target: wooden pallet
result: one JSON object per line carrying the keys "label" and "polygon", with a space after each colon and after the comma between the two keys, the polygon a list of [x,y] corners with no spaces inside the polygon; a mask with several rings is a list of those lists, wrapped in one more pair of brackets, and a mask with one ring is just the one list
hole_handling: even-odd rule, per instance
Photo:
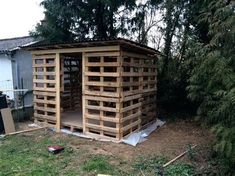
{"label": "wooden pallet", "polygon": [[[56,124],[56,120],[49,119],[43,118],[35,118],[34,121],[34,123],[38,124],[40,126],[44,127],[55,128]],[[82,126],[78,125],[74,125],[70,123],[62,122],[61,125],[61,129],[67,129],[72,132],[82,132]]]}

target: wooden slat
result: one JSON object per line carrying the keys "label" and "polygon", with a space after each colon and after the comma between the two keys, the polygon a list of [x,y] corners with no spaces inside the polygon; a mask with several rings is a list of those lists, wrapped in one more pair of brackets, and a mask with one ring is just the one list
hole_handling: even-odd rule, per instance
{"label": "wooden slat", "polygon": [[55,74],[55,72],[35,72],[34,70],[33,75],[38,76],[48,75],[49,76],[54,76]]}
{"label": "wooden slat", "polygon": [[43,91],[52,92],[56,92],[56,89],[54,88],[48,88],[44,89],[46,88],[36,87],[34,85],[33,89],[36,91]]}
{"label": "wooden slat", "polygon": [[96,67],[101,66],[110,67],[114,67],[118,66],[118,62],[105,62],[101,63],[97,62],[99,63],[93,62],[87,62],[86,65],[88,67]]}
{"label": "wooden slat", "polygon": [[96,72],[85,72],[85,74],[84,72],[85,76],[97,76],[102,77],[100,76],[105,77],[119,77],[120,76],[119,73],[115,72],[102,72],[104,73]]}
{"label": "wooden slat", "polygon": [[123,132],[124,132],[135,126],[139,125],[141,122],[141,120],[137,120],[137,121],[126,126],[121,129]]}
{"label": "wooden slat", "polygon": [[45,115],[40,114],[36,113],[34,113],[34,117],[37,118],[41,119],[48,120],[56,121],[56,117],[55,116]]}
{"label": "wooden slat", "polygon": [[85,94],[87,95],[91,95],[105,97],[118,97],[121,96],[117,93],[107,92],[93,91],[85,90]]}
{"label": "wooden slat", "polygon": [[56,101],[48,100],[34,99],[35,104],[36,103],[40,103],[51,104],[55,105],[56,103]]}
{"label": "wooden slat", "polygon": [[47,55],[43,54],[45,55],[34,55],[33,59],[46,59],[44,58],[49,59],[54,59],[55,58],[55,54]]}
{"label": "wooden slat", "polygon": [[56,80],[49,80],[37,79],[33,79],[33,82],[36,83],[46,83],[55,84],[56,82]]}
{"label": "wooden slat", "polygon": [[119,45],[116,45],[112,46],[108,46],[92,47],[87,47],[81,48],[83,47],[78,48],[74,48],[58,49],[40,50],[32,51],[32,54],[38,55],[41,54],[46,54],[63,53],[71,53],[88,52],[94,52],[105,51],[103,52],[112,51],[118,51],[120,50],[120,46]]}
{"label": "wooden slat", "polygon": [[116,82],[105,82],[91,81],[87,81],[86,85],[89,86],[97,86],[112,87],[119,87],[118,83]]}
{"label": "wooden slat", "polygon": [[129,115],[130,116],[125,117],[124,116],[121,120],[122,123],[128,120],[133,119],[137,117],[141,116],[142,112],[140,111],[137,112],[137,113]]}
{"label": "wooden slat", "polygon": [[47,96],[56,96],[56,94],[51,92],[35,91],[34,92],[33,91],[34,95],[38,95]]}
{"label": "wooden slat", "polygon": [[85,53],[85,57],[93,57],[108,56],[119,56],[120,55],[119,51],[114,51],[116,52],[93,52],[87,53],[89,52]]}
{"label": "wooden slat", "polygon": [[44,67],[53,67],[57,66],[53,63],[48,64],[50,63],[46,64],[35,64],[34,63],[33,68]]}
{"label": "wooden slat", "polygon": [[44,111],[48,112],[52,112],[56,113],[56,112],[55,108],[50,108],[40,107],[35,105],[34,108],[36,110]]}
{"label": "wooden slat", "polygon": [[118,109],[116,108],[107,107],[97,106],[89,105],[85,105],[85,108],[93,110],[110,111],[108,112],[118,112]]}
{"label": "wooden slat", "polygon": [[104,126],[101,126],[93,124],[86,123],[86,127],[91,128],[93,128],[99,130],[103,130],[109,132],[118,133],[118,129]]}

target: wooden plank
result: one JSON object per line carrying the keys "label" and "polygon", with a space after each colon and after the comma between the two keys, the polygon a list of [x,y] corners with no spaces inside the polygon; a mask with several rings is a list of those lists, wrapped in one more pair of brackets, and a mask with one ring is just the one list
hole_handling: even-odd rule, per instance
{"label": "wooden plank", "polygon": [[49,55],[43,54],[45,55],[34,55],[33,59],[35,60],[36,59],[54,59],[55,58],[55,54]]}
{"label": "wooden plank", "polygon": [[115,72],[102,72],[104,73],[96,72],[85,72],[85,76],[100,76],[101,78],[101,76],[105,77],[103,76],[108,77],[119,77],[120,76],[119,73]]}
{"label": "wooden plank", "polygon": [[35,64],[34,63],[33,68],[44,67],[53,67],[57,66],[53,63],[48,64],[50,63],[46,64]]}
{"label": "wooden plank", "polygon": [[141,103],[139,103],[129,106],[126,107],[121,109],[121,111],[122,113],[128,111],[132,109],[134,109],[141,106]]}
{"label": "wooden plank", "polygon": [[87,52],[94,52],[105,51],[103,52],[112,51],[118,51],[120,50],[120,46],[119,45],[115,45],[113,46],[108,46],[92,47],[88,47],[72,48],[58,49],[44,50],[40,50],[32,51],[31,53],[36,55],[45,54],[63,53],[70,53]]}
{"label": "wooden plank", "polygon": [[57,82],[55,80],[51,80],[37,79],[33,79],[33,82],[36,83],[47,83],[54,84]]}
{"label": "wooden plank", "polygon": [[127,125],[121,129],[123,132],[124,132],[135,126],[139,125],[141,122],[141,120],[139,120],[135,121],[135,122],[128,125]]}
{"label": "wooden plank", "polygon": [[100,140],[101,139],[102,140],[106,140],[111,141],[117,143],[121,142],[118,138],[114,137],[112,137],[105,135],[101,135],[90,132],[88,132],[84,133],[84,134],[95,139]]}
{"label": "wooden plank", "polygon": [[117,62],[105,62],[101,64],[102,63],[96,62],[98,63],[94,62],[88,62],[87,61],[86,66],[90,67],[94,66],[92,67],[104,66],[106,66],[109,67],[107,66],[114,67],[118,66],[119,63]]}
{"label": "wooden plank", "polygon": [[45,91],[52,92],[56,92],[56,88],[46,88],[46,89],[42,87],[35,87],[34,85],[33,90],[36,91],[34,90],[39,91]]}
{"label": "wooden plank", "polygon": [[85,94],[88,95],[100,96],[105,97],[119,97],[120,96],[119,93],[113,92],[114,93],[110,92],[106,92],[96,91],[91,91],[85,90]]}
{"label": "wooden plank", "polygon": [[118,129],[116,128],[108,127],[104,126],[102,127],[98,125],[88,123],[85,125],[89,128],[91,128],[99,130],[103,130],[109,132],[118,133]]}
{"label": "wooden plank", "polygon": [[141,115],[142,113],[143,112],[139,111],[137,113],[129,115],[129,116],[125,117],[124,116],[121,120],[122,123],[128,120],[133,119]]}
{"label": "wooden plank", "polygon": [[89,52],[85,53],[85,57],[92,57],[107,56],[119,56],[120,55],[119,51],[114,51],[116,52]]}
{"label": "wooden plank", "polygon": [[56,60],[55,58],[56,65],[55,69],[56,75],[56,79],[55,77],[56,81],[56,131],[59,132],[60,132],[61,121],[60,106],[60,54],[58,53],[56,53]]}
{"label": "wooden plank", "polygon": [[108,97],[93,96],[85,95],[86,100],[91,100],[102,101],[111,102],[115,102],[115,103],[119,102],[119,99],[117,98],[108,98],[110,97],[106,98]]}
{"label": "wooden plank", "polygon": [[126,76],[130,77],[131,75],[131,77],[135,76],[139,77],[137,76],[142,76],[142,73],[134,72],[123,72],[122,71],[121,76]]}
{"label": "wooden plank", "polygon": [[24,133],[32,132],[35,131],[43,129],[46,129],[46,127],[41,127],[37,128],[31,129],[19,131],[6,134],[6,136],[19,134]]}
{"label": "wooden plank", "polygon": [[55,98],[56,94],[57,93],[48,92],[36,91],[33,92],[35,96],[36,95],[49,96],[54,96]]}
{"label": "wooden plank", "polygon": [[134,99],[138,99],[142,97],[142,95],[140,94],[136,94],[138,95],[127,96],[129,97],[123,97],[122,101],[129,101]]}
{"label": "wooden plank", "polygon": [[86,84],[88,86],[96,86],[111,87],[119,87],[119,84],[116,82],[106,82],[92,81],[87,81]]}
{"label": "wooden plank", "polygon": [[132,90],[124,92],[123,93],[123,97],[132,96],[133,95],[140,94],[144,91],[138,90]]}
{"label": "wooden plank", "polygon": [[44,119],[42,120],[47,120],[56,121],[56,117],[55,116],[45,115],[39,114],[35,112],[34,115],[35,118]]}
{"label": "wooden plank", "polygon": [[35,99],[34,98],[34,102],[37,103],[51,104],[54,104],[55,106],[56,102],[56,101],[49,100]]}
{"label": "wooden plank", "polygon": [[120,86],[124,87],[124,86],[126,87],[129,86],[127,87],[132,86],[139,86],[141,84],[138,82],[122,82],[122,85]]}
{"label": "wooden plank", "polygon": [[[111,117],[109,117],[103,116],[102,119],[103,121],[112,122],[119,123],[119,118]],[[86,118],[91,119],[100,120],[101,118],[99,115],[96,115],[86,114]]]}
{"label": "wooden plank", "polygon": [[90,105],[86,105],[84,106],[88,109],[97,110],[105,111],[114,112],[118,112],[118,109],[116,108],[107,107],[97,106]]}
{"label": "wooden plank", "polygon": [[10,133],[15,132],[15,128],[13,119],[10,108],[3,108],[5,109],[1,109],[1,113],[4,126],[5,132],[6,134]]}
{"label": "wooden plank", "polygon": [[48,112],[52,112],[56,113],[57,112],[55,108],[50,108],[46,107],[48,108],[42,107],[41,107],[34,105],[34,109],[37,110]]}
{"label": "wooden plank", "polygon": [[34,70],[33,75],[36,76],[43,76],[45,75],[50,76],[54,76],[55,74],[55,72],[35,72]]}
{"label": "wooden plank", "polygon": [[85,52],[83,52],[82,55],[82,115],[83,129],[83,133],[87,132],[86,131],[86,113],[85,104],[86,100],[85,93],[85,87],[86,89],[85,83],[86,77],[85,79],[86,66],[85,68],[86,64],[85,66],[86,61]]}
{"label": "wooden plank", "polygon": [[133,52],[123,51],[122,50],[123,55],[122,53],[123,57],[131,57],[143,59],[150,59],[152,58],[146,55],[140,54],[139,53],[137,54]]}

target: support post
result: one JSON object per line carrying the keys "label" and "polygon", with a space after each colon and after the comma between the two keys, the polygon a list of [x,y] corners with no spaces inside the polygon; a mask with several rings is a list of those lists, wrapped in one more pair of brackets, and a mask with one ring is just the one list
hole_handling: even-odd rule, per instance
{"label": "support post", "polygon": [[56,53],[56,61],[55,59],[56,65],[55,69],[56,75],[56,132],[60,132],[61,119],[60,108],[60,54],[58,53]]}
{"label": "support post", "polygon": [[85,52],[82,52],[82,114],[83,130],[84,135],[86,132],[86,121],[85,114],[86,116],[85,103],[85,78],[86,80],[85,75],[85,70],[86,72],[85,67],[85,62],[86,64],[85,59]]}

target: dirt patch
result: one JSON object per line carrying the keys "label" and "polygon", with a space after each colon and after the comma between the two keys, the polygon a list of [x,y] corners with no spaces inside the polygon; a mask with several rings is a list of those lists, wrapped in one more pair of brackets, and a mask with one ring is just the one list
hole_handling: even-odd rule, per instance
{"label": "dirt patch", "polygon": [[33,124],[33,121],[26,121],[24,122],[15,122],[15,125],[16,131],[19,131],[32,129],[33,128],[28,126],[31,124]]}
{"label": "dirt patch", "polygon": [[112,156],[120,158],[127,161],[132,161],[141,156],[163,155],[169,158],[173,158],[188,149],[189,145],[197,145],[195,150],[196,156],[195,161],[188,160],[188,157],[184,157],[180,160],[183,160],[197,166],[198,168],[202,168],[210,154],[211,147],[215,138],[208,130],[202,127],[196,123],[191,121],[179,120],[180,121],[166,123],[166,124],[152,133],[148,138],[148,140],[140,144],[135,147],[124,144],[118,144],[110,142],[106,142],[94,141],[73,137],[71,141],[71,145],[75,146],[79,149],[85,149],[94,154],[98,154]]}

